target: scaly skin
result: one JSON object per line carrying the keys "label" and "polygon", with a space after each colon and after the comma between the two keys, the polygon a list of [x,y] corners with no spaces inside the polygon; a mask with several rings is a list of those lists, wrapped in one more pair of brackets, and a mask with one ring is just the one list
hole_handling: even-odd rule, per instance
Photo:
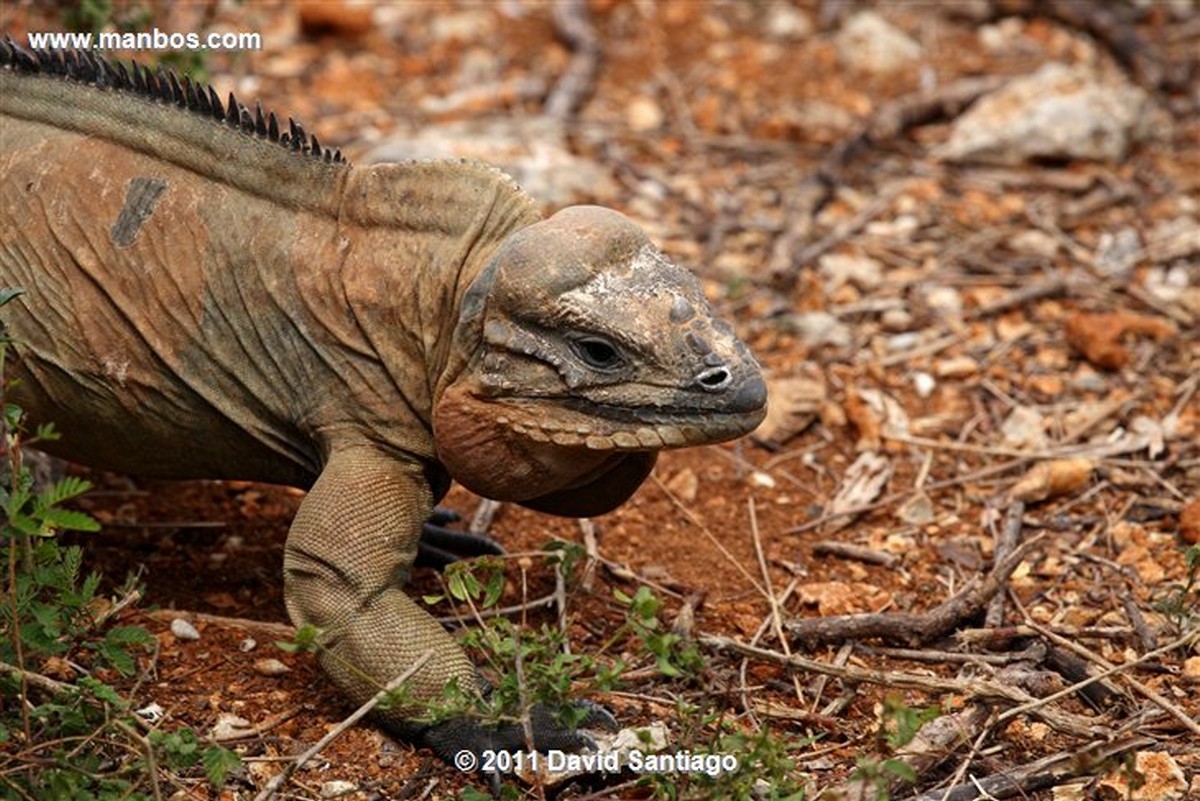
{"label": "scaly skin", "polygon": [[[53,420],[64,435],[56,452],[69,459],[121,472],[171,478],[239,478],[309,488],[289,533],[284,564],[287,606],[292,622],[323,628],[322,666],[354,702],[364,701],[429,649],[434,656],[412,681],[417,697],[438,697],[448,681],[478,688],[474,667],[453,639],[403,592],[424,521],[453,478],[480,494],[556,514],[597,515],[621,505],[649,473],[658,450],[731,439],[753,430],[766,410],[759,367],[728,326],[714,317],[693,276],[663,258],[634,223],[607,209],[574,206],[542,221],[528,198],[499,171],[464,161],[355,167],[321,158],[306,138],[298,153],[218,119],[222,110],[188,111],[160,100],[171,89],[96,88],[122,79],[86,58],[76,64],[76,78],[32,72],[29,56],[0,43],[0,285],[25,287],[26,295],[5,307],[4,325],[19,341],[15,397],[34,423]],[[516,730],[490,730],[460,719],[416,733],[447,757],[457,749],[519,744]],[[535,736],[539,746],[576,746],[583,741],[539,711]],[[382,722],[412,735],[411,708],[383,712]]]}

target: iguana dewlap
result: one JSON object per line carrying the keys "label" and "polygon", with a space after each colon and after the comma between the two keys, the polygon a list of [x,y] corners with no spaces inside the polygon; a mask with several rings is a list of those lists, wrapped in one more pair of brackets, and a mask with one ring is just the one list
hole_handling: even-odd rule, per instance
{"label": "iguana dewlap", "polygon": [[[596,515],[617,507],[642,483],[661,449],[723,441],[752,431],[764,414],[765,390],[759,367],[728,325],[714,317],[694,277],[665,259],[633,222],[606,208],[573,207],[541,220],[529,198],[496,169],[463,161],[351,167],[303,132],[170,75],[119,71],[88,55],[28,55],[9,42],[0,45],[0,286],[22,286],[27,293],[4,307],[4,326],[19,341],[15,396],[33,422],[54,421],[63,434],[58,453],[72,460],[128,473],[171,478],[240,478],[310,488],[289,532],[284,563],[288,612],[294,622],[324,629],[323,667],[356,703],[365,700],[429,649],[435,656],[413,679],[417,695],[437,697],[450,680],[477,687],[473,665],[449,634],[403,592],[423,522],[452,479],[483,495],[562,515]],[[443,754],[492,742],[488,731],[464,722],[426,736]],[[541,743],[570,743],[570,735],[543,715],[535,733]],[[386,712],[384,721],[404,729],[405,709]]]}

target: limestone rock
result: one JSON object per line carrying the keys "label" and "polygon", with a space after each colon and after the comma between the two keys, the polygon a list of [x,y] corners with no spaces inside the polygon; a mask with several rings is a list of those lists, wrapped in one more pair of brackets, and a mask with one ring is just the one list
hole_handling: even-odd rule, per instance
{"label": "limestone rock", "polygon": [[924,53],[920,44],[874,11],[861,11],[848,18],[835,38],[835,44],[842,63],[849,67],[867,72],[886,73],[900,69],[920,59]]}
{"label": "limestone rock", "polygon": [[1149,137],[1159,115],[1149,95],[1137,86],[1118,78],[1102,80],[1089,71],[1054,62],[985,96],[954,122],[948,141],[934,152],[937,157],[949,161],[986,163],[1011,166],[1038,159],[1118,161],[1124,158],[1132,144]]}

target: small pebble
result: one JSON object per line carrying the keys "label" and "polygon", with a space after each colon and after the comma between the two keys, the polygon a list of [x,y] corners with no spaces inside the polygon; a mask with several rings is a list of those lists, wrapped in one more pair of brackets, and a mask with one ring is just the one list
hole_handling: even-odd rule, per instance
{"label": "small pebble", "polygon": [[176,618],[171,621],[170,628],[171,633],[178,639],[195,641],[200,639],[201,636],[198,630],[189,622],[181,618]]}
{"label": "small pebble", "polygon": [[279,660],[274,658],[265,658],[254,661],[254,667],[255,671],[264,676],[277,676],[289,672],[290,668]]}
{"label": "small pebble", "polygon": [[331,780],[323,783],[320,790],[320,796],[323,798],[336,798],[354,792],[358,789],[354,783],[342,780]]}

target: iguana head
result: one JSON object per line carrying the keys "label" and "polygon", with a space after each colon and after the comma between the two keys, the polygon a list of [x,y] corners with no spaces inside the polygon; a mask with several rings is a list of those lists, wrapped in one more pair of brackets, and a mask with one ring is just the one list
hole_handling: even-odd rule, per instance
{"label": "iguana head", "polygon": [[714,316],[694,275],[665,259],[636,224],[616,212],[598,207],[571,207],[509,236],[463,297],[455,345],[472,351],[460,374],[451,377],[437,399],[434,422],[439,457],[458,481],[482,495],[518,500],[586,482],[594,471],[612,466],[612,454],[706,444],[735,438],[754,430],[765,414],[766,390],[759,366],[728,323]]}

